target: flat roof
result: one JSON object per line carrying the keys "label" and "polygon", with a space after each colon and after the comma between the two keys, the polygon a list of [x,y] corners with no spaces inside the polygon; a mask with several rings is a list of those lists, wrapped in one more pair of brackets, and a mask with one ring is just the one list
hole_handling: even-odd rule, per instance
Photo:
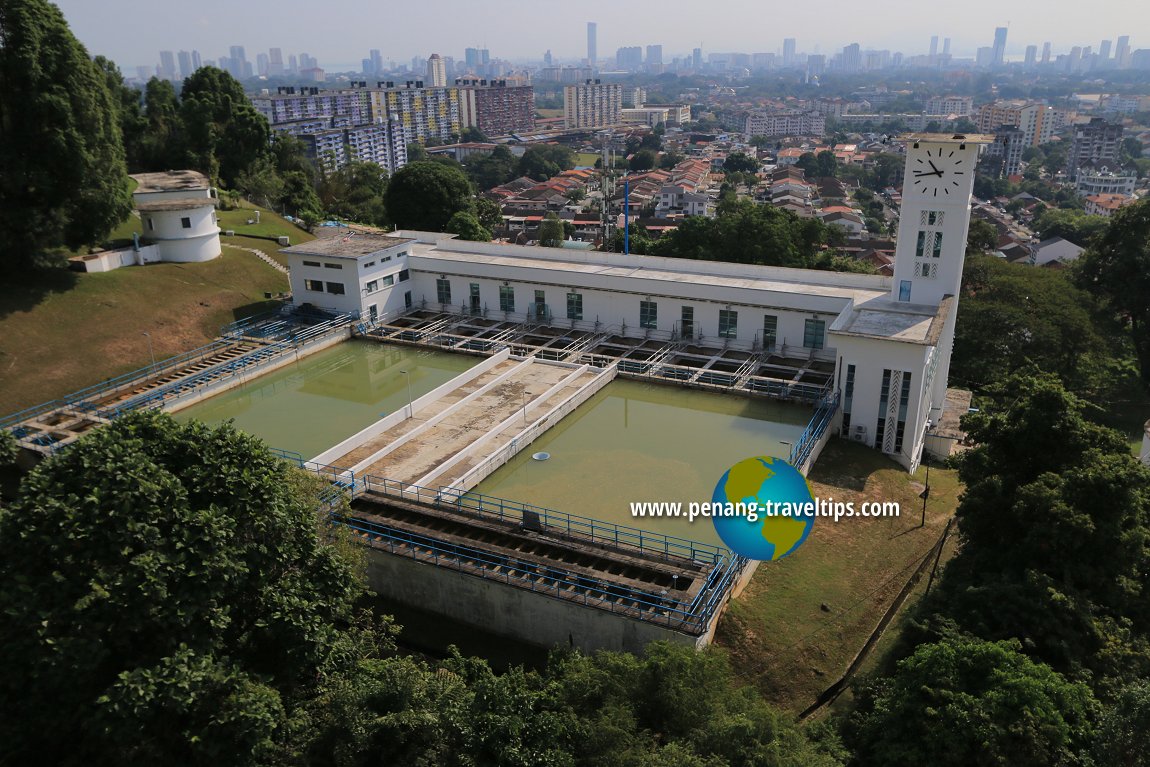
{"label": "flat roof", "polygon": [[334,257],[357,258],[414,241],[414,239],[364,233],[354,233],[341,236],[334,236],[323,238],[281,249],[280,253]]}
{"label": "flat roof", "polygon": [[926,345],[937,345],[947,316],[952,310],[955,299],[951,296],[945,296],[938,307],[894,301],[885,297],[856,305],[849,311],[842,314],[830,327],[830,332],[837,334]]}
{"label": "flat roof", "polygon": [[988,134],[951,134],[929,133],[909,133],[898,137],[899,140],[910,142],[939,143],[952,144],[972,143],[977,144],[993,144],[996,136]]}
{"label": "flat roof", "polygon": [[[558,271],[618,279],[631,278],[720,287],[855,300],[859,302],[869,301],[887,294],[889,289],[844,285],[832,285],[773,277],[748,275],[743,276],[695,271],[679,271],[642,264],[645,257],[630,257],[636,260],[635,266],[573,260],[534,258],[530,255],[499,254],[461,249],[440,250],[434,244],[418,243],[413,248],[412,256],[468,265],[490,265],[498,267]],[[812,270],[813,274],[824,278],[836,273]],[[689,265],[697,266],[705,262],[687,261]]]}
{"label": "flat roof", "polygon": [[138,182],[138,187],[134,190],[135,194],[209,189],[210,185],[206,176],[199,172],[192,170],[174,170],[170,171],[134,174],[129,177]]}

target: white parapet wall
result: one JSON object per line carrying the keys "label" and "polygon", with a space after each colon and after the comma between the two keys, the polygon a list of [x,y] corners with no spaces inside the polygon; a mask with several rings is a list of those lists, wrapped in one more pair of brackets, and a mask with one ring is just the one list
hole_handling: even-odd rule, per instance
{"label": "white parapet wall", "polygon": [[[612,381],[618,374],[617,366],[613,364],[603,370],[584,386],[557,404],[533,422],[509,444],[488,454],[481,462],[449,486],[449,490],[456,492],[465,492],[473,488],[529,445],[536,439]],[[456,460],[472,455],[486,444],[487,439],[475,442],[465,451],[456,456]],[[493,437],[507,424],[502,424],[487,436]],[[552,389],[557,391],[567,384],[566,379]],[[585,372],[590,366],[583,366],[578,370],[578,374]]]}
{"label": "white parapet wall", "polygon": [[[311,459],[315,463],[327,465],[333,460],[347,454],[360,445],[378,436],[408,418],[408,408],[405,407],[392,413]],[[452,391],[482,375],[510,358],[510,349],[504,349],[412,402],[411,413],[413,414]]]}

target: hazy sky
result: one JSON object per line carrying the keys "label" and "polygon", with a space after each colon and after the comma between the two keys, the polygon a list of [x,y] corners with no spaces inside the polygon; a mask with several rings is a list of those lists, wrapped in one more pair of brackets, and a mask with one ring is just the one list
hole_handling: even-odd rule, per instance
{"label": "hazy sky", "polygon": [[284,54],[307,52],[330,70],[356,66],[372,47],[399,63],[434,52],[462,58],[465,47],[488,47],[493,57],[539,59],[547,48],[560,60],[586,56],[586,21],[597,21],[599,59],[612,58],[618,46],[663,44],[665,61],[699,46],[706,52],[780,52],[784,36],[797,38],[799,52],[832,52],[851,42],[913,55],[927,52],[930,36],[952,37],[952,54],[972,57],[977,46],[991,45],[995,26],[1009,26],[1007,57],[1020,59],[1025,45],[1052,41],[1056,53],[1068,51],[1071,45],[1092,45],[1128,33],[1134,48],[1150,47],[1150,2],[1139,0],[968,0],[953,4],[915,0],[787,2],[756,0],[582,0],[562,3],[551,0],[439,0],[399,3],[387,0],[56,0],[78,38],[95,54],[109,56],[132,74],[136,65],[156,65],[159,50],[199,50],[206,59],[226,55],[229,45],[244,45],[249,61],[270,47],[282,47]]}

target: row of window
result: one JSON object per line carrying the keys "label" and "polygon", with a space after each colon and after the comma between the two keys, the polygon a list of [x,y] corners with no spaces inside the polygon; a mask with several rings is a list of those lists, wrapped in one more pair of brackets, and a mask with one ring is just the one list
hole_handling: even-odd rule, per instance
{"label": "row of window", "polygon": [[[181,228],[188,229],[192,228],[191,217],[181,217]],[[147,217],[146,222],[149,231],[155,231],[155,226],[153,218]],[[213,213],[213,223],[215,221]]]}
{"label": "row of window", "polygon": [[345,287],[343,283],[335,282],[327,282],[316,280],[307,279],[304,281],[306,290],[317,292],[326,292],[335,295],[345,295]]}
{"label": "row of window", "polygon": [[[910,372],[884,369],[881,386],[874,445],[887,453],[899,453],[902,449],[909,404],[912,376]],[[854,365],[847,365],[843,395],[843,412],[841,426],[841,435],[849,438],[850,434],[856,369]],[[895,428],[893,434],[887,433],[888,421],[891,414],[888,410],[891,382],[896,372],[901,373],[901,383],[899,387],[897,412],[894,423]]]}
{"label": "row of window", "polygon": [[[818,319],[806,319],[804,329],[804,347],[816,349],[825,348],[825,321]],[[722,309],[719,313],[719,337],[733,339],[738,337],[738,310]],[[658,302],[649,300],[641,300],[639,310],[639,326],[644,329],[658,329]],[[566,319],[583,320],[583,295],[577,292],[567,292],[566,297]],[[773,348],[777,340],[778,317],[774,315],[764,315],[763,342],[764,348]],[[499,289],[499,311],[511,313],[516,311],[514,286],[502,285]],[[694,307],[685,305],[681,309],[680,327],[683,338],[695,335]],[[444,305],[452,304],[451,281],[440,277],[436,282],[437,302]],[[479,284],[470,282],[471,309],[480,309]],[[546,305],[544,291],[536,289],[534,302],[537,308]]]}
{"label": "row of window", "polygon": [[336,270],[343,270],[343,264],[337,263],[310,261],[304,260],[302,263],[303,266],[320,268],[319,267]]}

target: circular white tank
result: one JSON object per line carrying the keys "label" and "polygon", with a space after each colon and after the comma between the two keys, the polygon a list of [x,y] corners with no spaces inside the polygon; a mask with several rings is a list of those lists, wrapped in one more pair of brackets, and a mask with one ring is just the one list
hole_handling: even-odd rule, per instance
{"label": "circular white tank", "polygon": [[205,204],[193,207],[152,210],[145,203],[140,213],[144,239],[158,245],[162,260],[172,262],[200,262],[214,259],[221,254],[221,247],[215,209],[211,200],[205,200]]}

